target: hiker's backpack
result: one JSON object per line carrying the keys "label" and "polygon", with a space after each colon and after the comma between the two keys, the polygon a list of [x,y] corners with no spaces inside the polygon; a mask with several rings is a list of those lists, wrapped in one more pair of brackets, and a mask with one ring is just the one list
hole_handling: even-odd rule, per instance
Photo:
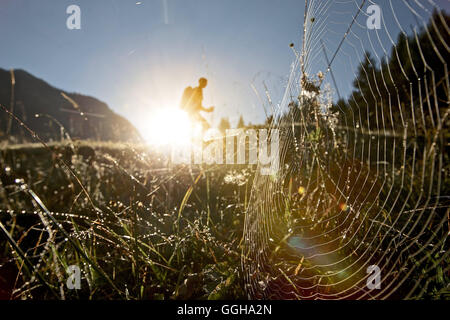
{"label": "hiker's backpack", "polygon": [[190,86],[184,90],[181,101],[181,109],[186,110],[188,110],[189,109],[193,93],[194,93],[194,89]]}

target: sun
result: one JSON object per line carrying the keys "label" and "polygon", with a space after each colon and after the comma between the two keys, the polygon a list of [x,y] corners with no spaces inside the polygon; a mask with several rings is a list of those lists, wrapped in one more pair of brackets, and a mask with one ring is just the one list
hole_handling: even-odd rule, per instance
{"label": "sun", "polygon": [[191,120],[187,113],[180,109],[175,107],[167,107],[156,110],[149,115],[149,120],[144,128],[141,129],[142,135],[145,140],[149,145],[156,146],[188,146],[192,143],[192,139],[199,133],[199,125],[191,121]]}

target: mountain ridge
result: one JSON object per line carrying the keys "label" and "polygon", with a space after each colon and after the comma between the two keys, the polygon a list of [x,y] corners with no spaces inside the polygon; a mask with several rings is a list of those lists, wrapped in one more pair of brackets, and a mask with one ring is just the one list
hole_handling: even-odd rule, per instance
{"label": "mountain ridge", "polygon": [[[57,141],[61,139],[61,125],[70,136],[75,139],[120,142],[141,142],[142,138],[136,128],[124,117],[116,113],[105,103],[94,97],[58,89],[41,79],[22,69],[7,70],[0,68],[0,104],[4,106],[11,111],[37,134],[43,141]],[[32,141],[32,137],[15,121],[8,116],[5,112],[1,110],[0,121],[0,140],[8,139],[17,142],[27,142]]]}

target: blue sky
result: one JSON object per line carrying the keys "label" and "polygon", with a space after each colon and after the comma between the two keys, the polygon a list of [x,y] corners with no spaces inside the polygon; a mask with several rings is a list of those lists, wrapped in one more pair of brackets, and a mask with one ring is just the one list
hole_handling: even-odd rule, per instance
{"label": "blue sky", "polygon": [[[253,124],[264,120],[264,110],[250,86],[252,82],[261,90],[263,81],[267,84],[275,104],[280,99],[294,56],[289,44],[293,41],[299,49],[301,42],[304,2],[299,0],[265,1],[261,0],[141,0],[139,5],[136,1],[122,0],[0,0],[0,37],[4,46],[0,54],[0,68],[21,68],[63,90],[91,95],[109,104],[112,109],[128,118],[138,127],[145,126],[146,120],[154,108],[178,103],[183,89],[188,85],[195,85],[198,78],[203,75],[211,81],[205,93],[205,106],[216,105],[216,111],[208,120],[216,122],[223,116],[227,116],[234,125],[241,114]],[[356,5],[350,0],[348,6],[343,5],[342,12],[336,11],[326,26],[326,31],[323,35],[330,56],[352,18]],[[342,50],[351,53],[338,55],[334,69],[342,94],[350,92],[354,71],[348,59],[357,61],[358,55],[347,42]],[[81,7],[81,30],[67,30],[66,25],[66,7],[75,3]],[[394,3],[401,25],[416,24],[410,12],[399,7],[400,0]],[[393,19],[386,16],[386,25],[395,40],[399,31]],[[365,36],[368,31],[357,25],[354,30]],[[381,7],[391,11],[387,1],[379,1]],[[440,6],[448,8],[449,1],[436,1]],[[317,71],[323,66],[323,57],[317,61]],[[388,44],[388,38],[381,36],[381,40]],[[364,43],[370,49],[369,42]]]}

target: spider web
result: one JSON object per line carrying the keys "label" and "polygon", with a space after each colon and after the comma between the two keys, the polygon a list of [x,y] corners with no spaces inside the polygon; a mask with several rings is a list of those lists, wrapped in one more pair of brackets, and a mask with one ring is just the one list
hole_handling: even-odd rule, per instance
{"label": "spider web", "polygon": [[[280,170],[275,176],[255,176],[245,222],[242,261],[247,293],[252,299],[368,299],[413,298],[448,292],[449,254],[448,118],[449,110],[449,35],[448,16],[435,1],[381,1],[377,3],[382,10],[381,28],[372,30],[367,27],[368,6],[377,4],[371,1],[305,1],[302,49],[298,52],[294,48],[295,58],[283,98],[273,116],[272,129],[280,129]],[[371,275],[379,268],[379,285],[375,286]],[[350,92],[348,100],[344,100],[340,94]]]}

